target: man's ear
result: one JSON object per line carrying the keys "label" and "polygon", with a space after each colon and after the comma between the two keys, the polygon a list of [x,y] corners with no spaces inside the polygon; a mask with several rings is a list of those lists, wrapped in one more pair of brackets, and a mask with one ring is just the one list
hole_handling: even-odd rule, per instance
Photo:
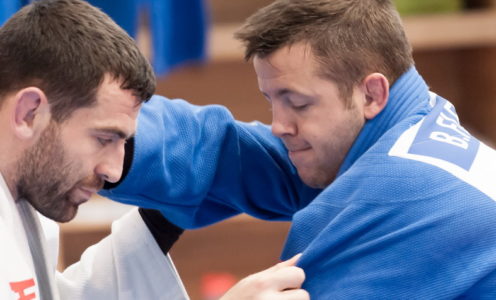
{"label": "man's ear", "polygon": [[12,116],[12,125],[16,136],[21,139],[30,139],[40,134],[46,127],[49,123],[51,117],[49,104],[46,95],[41,89],[34,87],[27,87],[17,92],[14,99],[15,105]]}
{"label": "man's ear", "polygon": [[372,73],[367,76],[362,82],[365,96],[364,113],[365,118],[368,120],[372,119],[376,116],[383,110],[387,103],[389,95],[389,83],[387,79],[383,74],[377,73]]}

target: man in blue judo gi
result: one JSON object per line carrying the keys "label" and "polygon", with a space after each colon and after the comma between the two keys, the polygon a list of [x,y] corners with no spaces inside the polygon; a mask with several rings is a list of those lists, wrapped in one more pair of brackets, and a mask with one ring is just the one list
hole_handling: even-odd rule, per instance
{"label": "man in blue judo gi", "polygon": [[158,209],[175,224],[183,228],[193,228],[210,224],[242,212],[267,220],[293,220],[282,255],[284,259],[302,251],[298,265],[305,270],[307,278],[303,286],[314,299],[450,299],[458,297],[496,299],[496,152],[479,141],[461,126],[453,105],[432,92],[414,67],[411,47],[406,38],[399,15],[390,0],[279,0],[253,14],[236,36],[246,45],[246,58],[252,59],[261,91],[271,104],[273,117],[271,128],[259,123],[243,123],[235,121],[227,110],[219,106],[196,107],[180,100],[170,101],[156,95],[141,111],[136,137],[128,147],[133,150],[132,163],[127,175],[116,188],[106,191],[105,195],[120,201]]}

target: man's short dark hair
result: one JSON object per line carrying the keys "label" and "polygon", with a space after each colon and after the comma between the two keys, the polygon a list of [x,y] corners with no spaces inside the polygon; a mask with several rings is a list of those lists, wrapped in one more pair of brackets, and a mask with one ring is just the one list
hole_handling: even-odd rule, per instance
{"label": "man's short dark hair", "polygon": [[93,105],[96,101],[96,91],[107,74],[119,81],[122,88],[132,90],[140,103],[149,99],[155,90],[155,79],[151,66],[138,49],[135,42],[103,12],[84,1],[74,0],[40,0],[28,5],[19,11],[0,28],[0,106],[3,97],[7,94],[28,86],[36,86],[43,90],[48,97],[53,120],[60,122],[68,118],[74,110]]}
{"label": "man's short dark hair", "polygon": [[263,58],[283,47],[302,42],[307,43],[311,48],[320,66],[320,75],[337,83],[341,94],[345,98],[351,95],[353,86],[361,82],[368,73],[378,72],[384,74],[391,84],[413,64],[412,51],[403,29],[399,15],[390,0],[277,0],[268,6],[259,10],[247,20],[243,27],[236,33],[236,37],[242,41],[246,47],[245,56],[247,60],[254,56]]}

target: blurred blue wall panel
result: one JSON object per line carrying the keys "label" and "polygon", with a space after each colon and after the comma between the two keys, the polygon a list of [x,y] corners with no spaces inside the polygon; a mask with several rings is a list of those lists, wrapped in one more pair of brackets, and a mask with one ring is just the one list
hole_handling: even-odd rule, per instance
{"label": "blurred blue wall panel", "polygon": [[[117,1],[107,0],[86,0],[93,5],[100,8],[133,37],[136,37],[138,26],[140,10],[145,10],[150,19],[149,21],[152,40],[152,62],[155,72],[159,75],[163,75],[182,63],[194,61],[204,61],[206,54],[206,43],[207,29],[209,20],[205,0],[121,0]],[[34,0],[0,0],[0,24],[2,24],[13,14],[24,5]]]}

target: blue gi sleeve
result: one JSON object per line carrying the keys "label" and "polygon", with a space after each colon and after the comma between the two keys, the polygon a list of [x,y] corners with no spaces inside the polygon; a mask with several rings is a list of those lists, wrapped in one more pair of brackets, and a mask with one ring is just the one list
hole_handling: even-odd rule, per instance
{"label": "blue gi sleeve", "polygon": [[144,105],[139,115],[137,132],[135,139],[133,162],[125,179],[114,189],[102,191],[102,195],[121,202],[160,210],[170,221],[183,228],[194,228],[210,224],[243,212],[259,218],[270,220],[290,220],[292,215],[311,201],[319,191],[310,188],[302,183],[289,160],[284,146],[280,140],[272,135],[269,127],[260,123],[244,123],[235,121],[227,109],[221,106],[195,106],[181,100],[171,100],[155,95],[149,102]]}

